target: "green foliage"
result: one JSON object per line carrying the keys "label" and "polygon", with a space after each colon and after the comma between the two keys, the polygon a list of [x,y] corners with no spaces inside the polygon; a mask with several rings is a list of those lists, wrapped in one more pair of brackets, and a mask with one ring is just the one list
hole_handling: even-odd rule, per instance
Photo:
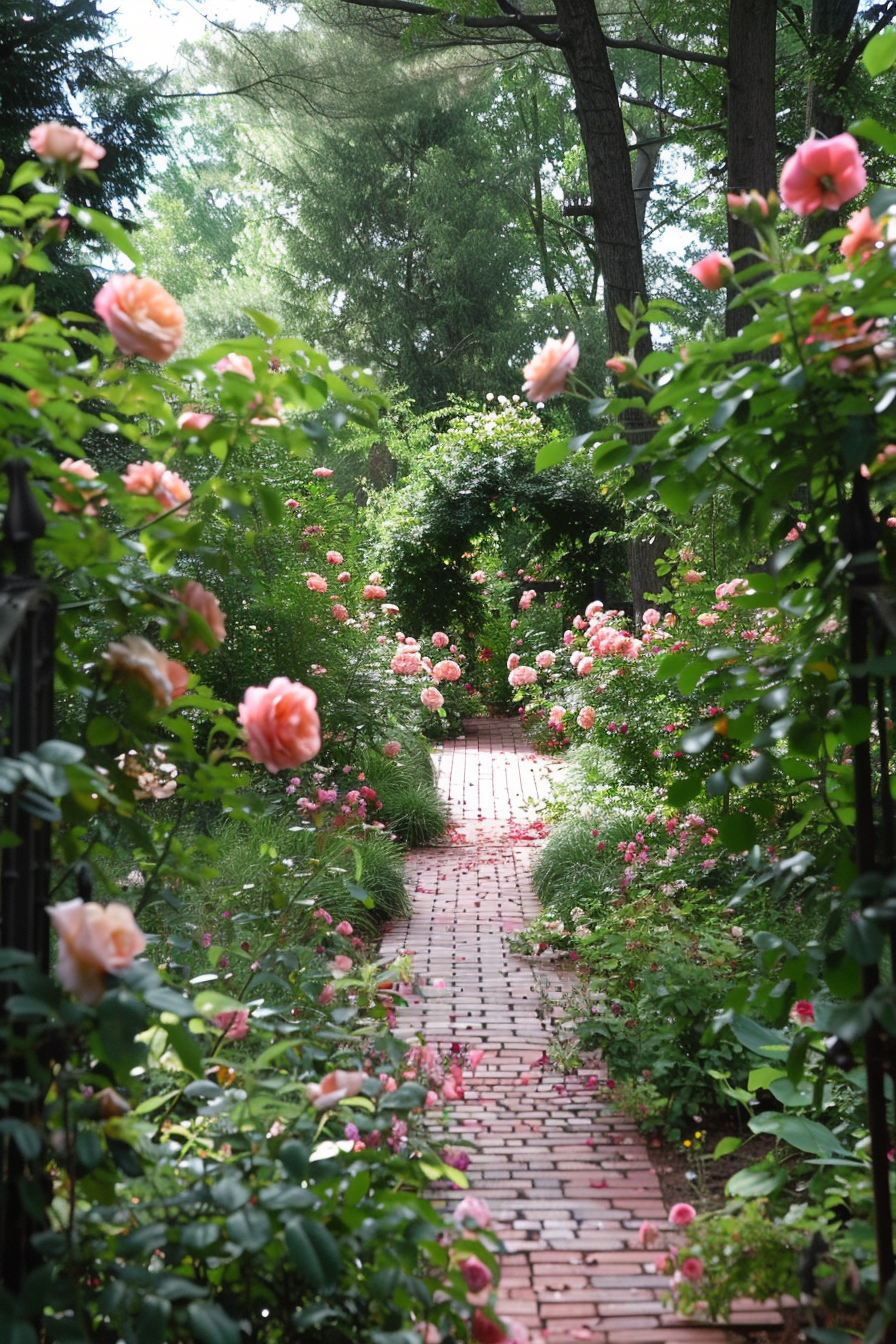
{"label": "green foliage", "polygon": [[[514,603],[522,584],[515,576],[520,567],[526,572],[543,557],[552,557],[546,576],[562,579],[567,599],[575,603],[591,579],[618,589],[622,569],[619,543],[582,540],[598,528],[611,526],[615,516],[585,471],[577,467],[537,477],[532,469],[536,452],[551,436],[532,408],[500,398],[482,410],[457,410],[426,453],[418,459],[406,482],[376,499],[378,533],[377,562],[388,572],[404,618],[416,629],[455,627],[473,633],[498,617],[508,599]],[[501,564],[509,577],[507,585],[476,586],[470,578],[485,562],[493,574]]]}

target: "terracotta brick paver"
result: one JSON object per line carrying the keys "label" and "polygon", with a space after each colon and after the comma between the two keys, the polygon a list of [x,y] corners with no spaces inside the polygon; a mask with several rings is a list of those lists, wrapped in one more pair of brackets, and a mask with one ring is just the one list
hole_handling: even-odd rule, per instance
{"label": "terracotta brick paver", "polygon": [[[740,1331],[679,1320],[663,1303],[665,1279],[655,1273],[654,1254],[639,1249],[636,1232],[645,1217],[664,1225],[665,1207],[648,1152],[633,1124],[603,1102],[587,1081],[600,1069],[565,1077],[541,1062],[551,1038],[540,1012],[561,983],[557,970],[510,954],[505,936],[529,922],[540,909],[527,874],[538,840],[533,803],[547,795],[556,763],[535,757],[513,720],[469,721],[464,738],[446,744],[439,756],[440,781],[456,828],[451,845],[413,853],[407,868],[414,915],[391,929],[382,950],[414,949],[416,970],[425,981],[444,981],[444,988],[430,985],[400,1013],[399,1032],[447,1049],[453,1041],[486,1053],[463,1099],[449,1108],[456,1138],[470,1141],[470,1189],[489,1203],[508,1253],[503,1257],[499,1311],[541,1331],[551,1344],[578,1339],[598,1344],[729,1344],[744,1337]],[[737,1326],[777,1325],[781,1319],[774,1309],[745,1302],[732,1318]]]}

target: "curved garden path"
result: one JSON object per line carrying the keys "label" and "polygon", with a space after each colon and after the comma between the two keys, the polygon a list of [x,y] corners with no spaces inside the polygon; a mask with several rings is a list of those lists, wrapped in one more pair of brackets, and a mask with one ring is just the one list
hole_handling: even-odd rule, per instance
{"label": "curved garden path", "polygon": [[527,872],[540,835],[531,803],[546,796],[558,763],[534,756],[515,721],[477,719],[466,724],[466,737],[447,743],[437,757],[441,787],[450,804],[452,843],[411,854],[407,865],[414,914],[391,928],[382,951],[415,950],[415,969],[427,984],[399,1015],[399,1033],[408,1038],[420,1033],[445,1052],[454,1041],[486,1053],[462,1100],[449,1108],[453,1132],[471,1143],[470,1190],[488,1201],[505,1244],[498,1311],[544,1333],[550,1344],[579,1339],[598,1344],[727,1344],[744,1339],[743,1328],[778,1324],[778,1313],[745,1303],[732,1319],[742,1330],[683,1322],[668,1312],[662,1300],[665,1281],[654,1272],[654,1253],[639,1249],[636,1232],[645,1217],[664,1225],[665,1207],[648,1152],[631,1121],[613,1111],[588,1084],[593,1068],[565,1077],[541,1061],[549,1045],[549,1030],[538,1014],[547,993],[558,993],[562,976],[550,963],[535,965],[508,952],[505,936],[529,921],[539,909]]}

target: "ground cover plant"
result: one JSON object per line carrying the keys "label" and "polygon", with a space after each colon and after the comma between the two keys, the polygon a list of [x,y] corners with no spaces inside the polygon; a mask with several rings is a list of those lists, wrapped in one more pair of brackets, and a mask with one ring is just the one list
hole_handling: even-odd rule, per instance
{"label": "ground cover plant", "polygon": [[[716,1151],[730,1154],[753,1135],[773,1136],[774,1149],[728,1181],[728,1210],[672,1209],[677,1245],[660,1258],[679,1309],[726,1317],[734,1295],[802,1290],[815,1303],[810,1338],[843,1344],[861,1330],[869,1340],[891,1338],[895,1314],[892,1254],[892,1088],[886,1078],[894,1031],[890,982],[891,862],[883,842],[893,805],[886,761],[892,706],[883,678],[893,670],[885,635],[868,649],[863,641],[892,592],[892,316],[892,193],[882,191],[819,241],[783,246],[777,195],[731,194],[728,209],[755,230],[757,245],[738,262],[714,253],[692,269],[706,288],[728,287],[749,319],[739,335],[648,355],[618,354],[608,362],[623,392],[591,403],[605,425],[556,452],[582,451],[633,500],[654,489],[672,514],[687,515],[722,484],[735,510],[746,562],[738,578],[710,573],[693,549],[642,618],[643,628],[595,606],[575,623],[589,647],[572,651],[576,666],[547,684],[536,666],[520,680],[533,707],[572,735],[598,733],[610,747],[605,777],[637,789],[628,834],[609,811],[617,864],[581,858],[585,837],[569,815],[553,843],[555,859],[569,853],[578,902],[572,907],[549,846],[542,861],[552,907],[525,939],[532,953],[555,946],[584,963],[587,986],[579,1001],[581,1039],[603,1046],[613,1083],[648,1124],[682,1121],[675,1098],[728,1099],[743,1119]],[[793,218],[834,209],[866,188],[865,167],[856,140],[844,134],[828,142],[811,139],[784,165],[780,193]],[[572,341],[550,344],[530,367],[531,396],[558,392],[575,366]],[[638,408],[659,422],[649,444],[623,434]],[[634,352],[647,320],[662,321],[662,303],[647,312],[624,315]],[[889,37],[869,58],[884,69],[894,57]],[[856,130],[882,141],[882,128],[866,122]],[[716,601],[689,600],[711,583]],[[602,841],[599,798],[592,839]],[[649,812],[642,788],[656,786]]]}
{"label": "ground cover plant", "polygon": [[[328,428],[350,416],[373,424],[382,402],[369,375],[341,368],[253,311],[258,335],[182,359],[183,313],[156,281],[129,270],[102,285],[92,314],[41,312],[29,276],[48,270],[47,247],[62,240],[71,217],[139,267],[139,253],[114,221],[71,204],[67,184],[100,165],[104,150],[72,126],[35,127],[32,159],[7,172],[0,207],[4,376],[0,432],[6,476],[5,549],[48,613],[56,606],[57,735],[3,756],[0,784],[5,799],[0,1106],[5,1333],[19,1342],[119,1339],[150,1344],[169,1338],[227,1344],[251,1337],[415,1341],[425,1330],[456,1338],[514,1333],[493,1320],[497,1243],[485,1205],[471,1196],[448,1219],[422,1192],[432,1180],[466,1185],[437,1119],[479,1061],[476,1049],[442,1058],[425,1041],[401,1042],[391,1031],[403,994],[426,991],[408,948],[391,966],[362,935],[405,908],[397,837],[426,840],[445,828],[419,726],[442,707],[440,683],[460,680],[459,663],[426,661],[399,631],[378,574],[329,582],[309,566],[287,611],[266,608],[261,554],[280,528],[291,529],[301,556],[340,574],[345,557],[311,555],[301,539],[322,537],[346,512],[320,486],[332,469],[312,465]],[[22,836],[47,840],[48,912],[37,906],[31,941],[16,946],[9,937],[10,898],[34,900],[18,865]],[[318,695],[307,685],[324,646],[340,689]],[[11,684],[12,720],[34,687]],[[310,632],[300,651],[283,620]],[[282,488],[288,461],[295,490]]]}

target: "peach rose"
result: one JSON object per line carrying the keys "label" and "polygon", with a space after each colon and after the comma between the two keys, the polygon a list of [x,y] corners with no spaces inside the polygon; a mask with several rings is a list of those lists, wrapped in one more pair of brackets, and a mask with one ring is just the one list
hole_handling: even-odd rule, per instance
{"label": "peach rose", "polygon": [[312,470],[311,474],[316,477],[325,479],[330,477],[334,474],[332,469],[324,467],[317,467]]}
{"label": "peach rose", "polygon": [[577,723],[583,730],[588,731],[594,726],[596,716],[594,708],[586,704],[580,711],[577,717]]}
{"label": "peach rose", "polygon": [[335,1070],[323,1078],[319,1084],[311,1083],[306,1086],[305,1093],[306,1099],[319,1111],[336,1106],[343,1100],[359,1094],[368,1075],[362,1071]]}
{"label": "peach rose", "polygon": [[33,152],[45,163],[69,163],[81,169],[95,170],[106,153],[105,149],[91,139],[79,128],[63,125],[57,121],[36,125],[29,133],[29,145]]}
{"label": "peach rose", "polygon": [[[150,693],[159,708],[167,708],[175,696],[175,688],[172,673],[174,669],[179,669],[183,666],[170,660],[143,637],[128,634],[122,641],[110,643],[109,648],[103,655],[115,675],[141,682]],[[185,680],[177,693],[182,695],[185,685]],[[188,678],[189,673],[182,669]]]}
{"label": "peach rose", "polygon": [[424,707],[435,712],[444,705],[444,698],[435,686],[428,686],[421,692],[420,699]]}
{"label": "peach rose", "polygon": [[[127,492],[136,495],[155,497],[166,511],[173,508],[178,504],[187,505],[192,497],[189,485],[176,473],[166,468],[164,463],[145,460],[140,464],[132,463],[128,466],[126,474],[121,477]],[[186,511],[186,507],[177,511],[181,517]]]}
{"label": "peach rose", "polygon": [[334,619],[338,622],[345,622],[348,618],[348,611],[345,606],[339,603],[335,603],[331,609],[331,613]]}
{"label": "peach rose", "polygon": [[447,647],[450,641],[448,636],[445,632],[437,631],[432,634],[431,641],[436,648],[442,648]]}
{"label": "peach rose", "polygon": [[[55,513],[62,514],[81,513],[92,517],[97,516],[98,508],[108,502],[105,498],[100,498],[103,493],[102,487],[93,489],[83,486],[79,486],[63,478],[59,478],[59,483],[66,496],[54,495],[52,508]],[[61,469],[87,482],[98,480],[98,473],[86,460],[67,457],[60,463]]]}
{"label": "peach rose", "polygon": [[[181,603],[184,607],[197,613],[205,622],[214,641],[215,647],[223,642],[226,636],[225,618],[216,596],[197,581],[189,580],[182,590],[171,590],[171,596]],[[181,636],[197,653],[204,654],[209,651],[209,647],[203,639],[192,636],[187,637],[188,632],[184,629],[186,622],[183,613],[181,621],[182,627]]]}
{"label": "peach rose", "polygon": [[222,374],[230,372],[240,375],[250,381],[255,382],[254,370],[250,359],[246,356],[231,352],[220,360],[214,366],[215,370]]}
{"label": "peach rose", "polygon": [[545,401],[564,391],[567,377],[576,367],[579,359],[579,348],[573,333],[569,332],[562,342],[550,337],[523,370],[526,381],[522,389],[528,400],[535,402]]}
{"label": "peach rose", "polygon": [[165,658],[165,665],[164,672],[172,687],[172,700],[180,697],[186,692],[190,675],[189,669],[183,664],[175,660]]}
{"label": "peach rose", "polygon": [[730,259],[717,251],[713,251],[687,269],[688,273],[692,275],[708,290],[719,290],[725,286],[729,277],[734,274],[734,265]]}
{"label": "peach rose", "polygon": [[403,648],[393,656],[390,665],[392,671],[398,675],[407,676],[417,675],[422,670],[422,660],[418,651],[413,648]]}
{"label": "peach rose", "polygon": [[214,1016],[214,1023],[220,1030],[224,1031],[226,1040],[240,1040],[245,1038],[248,1032],[249,1011],[244,1009],[226,1010]]}
{"label": "peach rose", "polygon": [[117,901],[105,906],[78,898],[48,907],[48,914],[59,939],[56,973],[61,984],[83,1003],[96,1004],[104,993],[103,974],[117,974],[130,966],[134,958],[145,950],[146,940],[138,926],[129,907]]}
{"label": "peach rose", "polygon": [[186,411],[179,416],[176,422],[178,429],[182,429],[201,431],[208,427],[214,421],[215,417],[211,414],[192,411]]}
{"label": "peach rose", "polygon": [[882,231],[872,217],[868,206],[854,213],[847,222],[847,236],[840,242],[839,251],[843,256],[850,259],[858,252],[864,254],[874,250],[884,240]]}
{"label": "peach rose", "polygon": [[314,692],[301,684],[281,676],[273,679],[267,687],[255,686],[248,688],[239,707],[238,720],[246,732],[248,754],[256,761],[265,765],[271,773],[290,767],[295,767],[313,758],[321,749],[320,723],[316,710],[317,698]]}
{"label": "peach rose", "polygon": [[449,659],[444,659],[435,664],[432,669],[432,676],[438,681],[443,680],[453,682],[459,680],[461,673],[461,668],[457,663]]}
{"label": "peach rose", "polygon": [[795,213],[802,216],[811,214],[822,207],[834,210],[860,193],[866,185],[866,170],[857,142],[847,132],[826,140],[811,138],[798,147],[794,155],[783,165],[780,182],[780,194],[785,205]]}
{"label": "peach rose", "polygon": [[141,278],[131,273],[113,276],[101,289],[94,299],[94,309],[107,326],[121,350],[128,354],[138,354],[153,362],[164,364],[184,342],[184,315],[182,309],[159,283],[148,277]]}
{"label": "peach rose", "polygon": [[380,585],[371,583],[364,586],[362,592],[362,597],[366,600],[381,600],[385,598],[387,594],[386,589]]}

